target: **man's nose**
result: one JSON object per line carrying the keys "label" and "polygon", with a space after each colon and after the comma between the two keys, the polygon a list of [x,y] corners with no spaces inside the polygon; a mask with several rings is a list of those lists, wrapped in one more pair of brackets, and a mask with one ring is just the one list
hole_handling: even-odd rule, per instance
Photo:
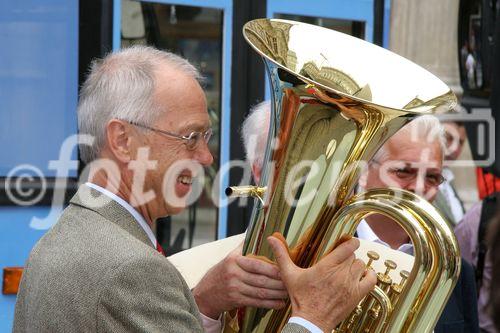
{"label": "man's nose", "polygon": [[406,190],[418,195],[422,196],[426,195],[425,194],[429,189],[429,188],[426,183],[425,178],[426,177],[415,177],[412,181],[408,182],[404,188]]}
{"label": "man's nose", "polygon": [[415,179],[408,182],[403,188],[408,191],[415,193],[415,191],[417,187],[417,183],[418,181],[416,177]]}
{"label": "man's nose", "polygon": [[210,166],[213,162],[213,156],[210,151],[208,145],[208,143],[202,140],[199,145],[196,151],[195,159],[201,164],[204,166]]}

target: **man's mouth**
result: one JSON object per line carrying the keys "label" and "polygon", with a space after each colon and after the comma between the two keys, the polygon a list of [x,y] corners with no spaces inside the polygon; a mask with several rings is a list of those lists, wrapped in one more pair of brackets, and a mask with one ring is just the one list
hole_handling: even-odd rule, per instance
{"label": "man's mouth", "polygon": [[177,180],[179,182],[185,185],[191,185],[193,180],[194,179],[190,176],[182,175],[180,175]]}

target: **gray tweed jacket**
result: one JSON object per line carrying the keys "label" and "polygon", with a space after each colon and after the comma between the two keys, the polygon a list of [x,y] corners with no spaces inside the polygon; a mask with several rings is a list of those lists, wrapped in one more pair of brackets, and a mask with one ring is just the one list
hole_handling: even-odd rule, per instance
{"label": "gray tweed jacket", "polygon": [[[72,199],[55,226],[43,236],[33,249],[26,264],[16,304],[13,332],[180,332],[203,332],[199,311],[188,287],[178,271],[160,254],[153,247],[148,237],[131,215],[119,204],[94,190],[83,185]],[[283,331],[289,333],[303,333],[308,331],[300,326],[288,324]]]}

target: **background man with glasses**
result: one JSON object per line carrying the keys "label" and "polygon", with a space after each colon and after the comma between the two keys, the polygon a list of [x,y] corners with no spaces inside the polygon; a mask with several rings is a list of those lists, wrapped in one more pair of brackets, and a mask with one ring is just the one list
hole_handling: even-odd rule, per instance
{"label": "background man with glasses", "polygon": [[[442,176],[445,141],[445,133],[443,127],[435,116],[421,116],[408,124],[391,137],[380,149],[369,163],[360,178],[358,190],[368,189],[380,187],[392,187],[401,188],[416,193],[431,202],[436,198],[439,186],[446,179]],[[474,277],[472,267],[462,259],[462,266],[460,278],[435,328],[434,333],[478,332],[478,320]],[[242,131],[246,155],[257,183],[261,174],[262,162],[264,157],[269,124],[270,102],[263,102],[251,110],[250,114],[245,120]],[[413,254],[413,247],[408,236],[398,224],[389,218],[379,214],[372,214],[359,224],[356,235],[358,238],[378,243],[409,254]]]}
{"label": "background man with glasses", "polygon": [[[404,127],[391,137],[376,154],[360,177],[359,191],[382,187],[394,187],[404,189],[415,193],[425,198],[432,203],[438,192],[440,184],[445,180],[442,174],[445,142],[444,130],[438,119],[432,116],[421,116]],[[434,333],[479,332],[475,286],[473,268],[462,259],[461,276],[435,328]],[[413,254],[413,247],[407,234],[395,221],[381,214],[372,214],[359,224],[357,231],[358,238],[378,243],[409,254]]]}
{"label": "background man with glasses", "polygon": [[[422,116],[411,122],[395,134],[385,143],[368,164],[366,171],[362,173],[359,182],[360,190],[384,187],[394,187],[404,189],[422,196],[432,203],[437,194],[439,185],[445,180],[442,174],[443,164],[444,133],[439,120],[432,116]],[[360,238],[382,243],[394,249],[411,249],[408,235],[398,224],[391,219],[379,214],[373,214],[360,224],[358,228],[358,234]]]}

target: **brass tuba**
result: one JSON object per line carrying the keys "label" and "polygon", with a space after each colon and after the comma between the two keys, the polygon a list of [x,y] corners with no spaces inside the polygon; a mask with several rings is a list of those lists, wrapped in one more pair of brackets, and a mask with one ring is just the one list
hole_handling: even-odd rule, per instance
{"label": "brass tuba", "polygon": [[[243,30],[244,38],[262,56],[269,76],[272,98],[272,108],[268,141],[260,184],[256,187],[232,188],[229,192],[260,197],[253,210],[242,252],[274,259],[266,238],[275,232],[283,234],[293,254],[294,263],[302,267],[311,267],[345,234],[353,235],[360,220],[373,212],[394,218],[408,233],[414,246],[415,261],[411,272],[401,272],[405,284],[393,282],[386,274],[379,273],[379,283],[373,292],[363,300],[349,317],[336,328],[335,332],[431,332],[457,281],[460,270],[460,256],[455,237],[445,221],[431,204],[412,193],[397,189],[378,189],[352,196],[363,164],[369,161],[384,142],[399,129],[419,115],[431,112],[439,107],[450,108],[456,103],[455,96],[445,84],[432,74],[404,58],[355,37],[312,25],[276,19],[259,19],[247,23]],[[289,306],[282,310],[246,308],[240,332],[278,332],[288,320],[291,310]]]}

